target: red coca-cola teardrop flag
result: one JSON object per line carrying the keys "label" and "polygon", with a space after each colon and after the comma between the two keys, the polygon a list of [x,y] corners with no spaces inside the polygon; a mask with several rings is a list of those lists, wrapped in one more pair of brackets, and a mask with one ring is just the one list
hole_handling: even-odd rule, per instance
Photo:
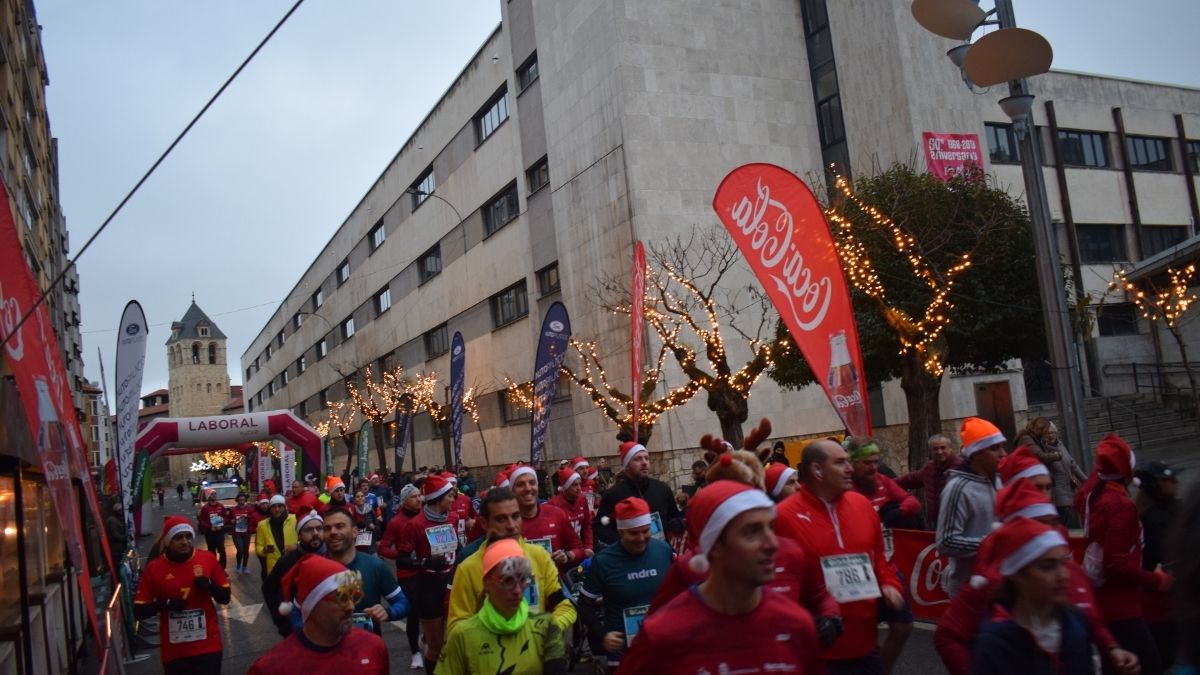
{"label": "red coca-cola teardrop flag", "polygon": [[848,288],[839,260],[838,253],[822,209],[808,186],[790,171],[771,164],[755,163],[741,166],[726,176],[718,187],[712,203],[715,211],[747,260],[850,434],[869,435],[871,430],[856,327]]}

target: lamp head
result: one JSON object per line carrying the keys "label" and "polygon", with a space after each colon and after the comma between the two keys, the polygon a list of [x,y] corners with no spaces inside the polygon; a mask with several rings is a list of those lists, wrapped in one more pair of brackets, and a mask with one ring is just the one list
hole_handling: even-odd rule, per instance
{"label": "lamp head", "polygon": [[1032,122],[1031,115],[1034,96],[1030,93],[1002,98],[998,103],[1007,116],[1013,121],[1013,128],[1019,139],[1023,138],[1030,128]]}
{"label": "lamp head", "polygon": [[973,32],[986,18],[987,13],[979,7],[977,0],[914,0],[911,7],[912,14],[918,23],[927,30],[939,36],[957,40],[968,40]]}

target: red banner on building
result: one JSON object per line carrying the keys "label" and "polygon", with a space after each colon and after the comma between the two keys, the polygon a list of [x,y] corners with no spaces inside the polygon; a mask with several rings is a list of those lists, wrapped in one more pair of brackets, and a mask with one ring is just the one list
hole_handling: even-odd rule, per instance
{"label": "red banner on building", "polygon": [[643,245],[640,240],[635,243],[631,285],[631,375],[632,379],[631,394],[633,402],[632,407],[632,423],[633,441],[639,442],[638,434],[643,355],[644,305],[646,265]]}
{"label": "red banner on building", "polygon": [[[30,432],[34,438],[53,505],[61,526],[68,553],[80,572],[77,576],[85,606],[91,610],[95,607],[79,509],[71,479],[73,466],[91,503],[97,526],[102,532],[104,520],[100,514],[66,373],[61,360],[59,347],[45,304],[40,304],[26,322],[16,331],[18,322],[33,306],[41,292],[24,257],[10,208],[0,208],[0,328],[3,334],[4,358],[12,370]],[[0,181],[0,204],[7,205],[7,191]],[[90,621],[98,644],[101,636],[95,621]],[[101,536],[105,555],[111,558],[106,538]]]}
{"label": "red banner on building", "polygon": [[806,184],[789,171],[774,165],[759,163],[743,165],[725,177],[714,196],[713,207],[756,275],[848,431],[854,435],[869,435],[871,430],[856,327],[849,292],[834,241],[820,205]]}
{"label": "red banner on building", "polygon": [[944,181],[967,171],[970,166],[981,168],[983,163],[981,155],[979,137],[975,134],[948,134],[929,132],[923,132],[923,142],[929,172]]}

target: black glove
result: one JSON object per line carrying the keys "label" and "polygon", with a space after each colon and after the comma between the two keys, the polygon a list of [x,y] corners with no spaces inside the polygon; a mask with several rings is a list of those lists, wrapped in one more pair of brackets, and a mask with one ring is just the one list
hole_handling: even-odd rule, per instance
{"label": "black glove", "polygon": [[843,632],[843,622],[841,616],[822,616],[816,620],[819,638],[822,647],[829,647]]}
{"label": "black glove", "polygon": [[423,560],[422,565],[423,568],[431,571],[443,571],[449,569],[450,565],[448,559],[443,555],[434,555]]}
{"label": "black glove", "polygon": [[186,601],[181,598],[171,598],[164,600],[160,600],[160,604],[167,612],[180,612],[186,609]]}
{"label": "black glove", "polygon": [[193,587],[199,590],[207,593],[211,593],[213,586],[212,580],[206,576],[199,576],[194,578],[193,583]]}

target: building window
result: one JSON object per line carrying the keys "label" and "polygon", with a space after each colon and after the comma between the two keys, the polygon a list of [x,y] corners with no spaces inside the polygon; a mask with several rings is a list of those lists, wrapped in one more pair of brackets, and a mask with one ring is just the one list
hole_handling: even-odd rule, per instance
{"label": "building window", "polygon": [[418,179],[410,188],[410,192],[412,197],[412,207],[414,210],[422,204],[434,191],[436,186],[435,177],[432,166],[429,166]]}
{"label": "building window", "polygon": [[440,244],[436,244],[435,246],[421,256],[418,260],[418,271],[420,282],[423,283],[437,275],[442,271],[442,264],[440,252]]}
{"label": "building window", "polygon": [[1105,168],[1110,166],[1107,135],[1099,132],[1075,131],[1060,130],[1058,134],[1062,156],[1061,163],[1068,166],[1099,168]]}
{"label": "building window", "polygon": [[289,377],[288,372],[286,369],[281,372],[280,377],[280,388],[285,387],[289,381]]}
{"label": "building window", "polygon": [[370,248],[372,252],[378,249],[385,242],[386,234],[383,222],[381,221],[370,230],[369,235]]}
{"label": "building window", "polygon": [[328,352],[328,344],[326,338],[321,338],[316,344],[316,349],[317,359],[319,360],[327,356]]}
{"label": "building window", "polygon": [[275,384],[274,379],[268,383],[267,392],[267,397],[269,398],[273,396],[275,392]]}
{"label": "building window", "polygon": [[1126,140],[1130,166],[1133,170],[1154,171],[1172,171],[1173,165],[1168,140],[1163,138],[1135,136],[1128,136]]}
{"label": "building window", "polygon": [[501,416],[504,423],[516,423],[528,421],[532,418],[532,411],[528,408],[520,404],[517,398],[511,396],[507,390],[503,390],[499,392],[499,399]]}
{"label": "building window", "polygon": [[348,260],[344,260],[337,268],[336,275],[337,285],[340,286],[346,282],[349,279],[351,270],[350,264]]}
{"label": "building window", "polygon": [[303,314],[300,312],[298,312],[293,316],[292,323],[294,330],[300,328],[303,323]]}
{"label": "building window", "polygon": [[549,184],[548,162],[547,157],[543,157],[527,170],[526,174],[529,194],[534,193]]}
{"label": "building window", "polygon": [[446,324],[443,324],[425,333],[424,337],[427,359],[431,359],[446,353],[449,349],[449,344],[448,329]]}
{"label": "building window", "polygon": [[306,357],[304,356],[300,356],[295,363],[297,375],[303,374],[307,368]]}
{"label": "building window", "polygon": [[307,416],[307,401],[302,401],[297,407],[296,412],[297,416],[303,419]]}
{"label": "building window", "polygon": [[273,350],[271,345],[267,345],[264,355],[264,361],[268,363],[273,354]]}
{"label": "building window", "polygon": [[1124,231],[1124,225],[1098,224],[1077,224],[1076,229],[1082,264],[1096,264],[1128,261],[1126,250]]}
{"label": "building window", "polygon": [[319,288],[312,296],[312,307],[314,311],[321,307],[324,301],[324,296],[323,289]]}
{"label": "building window", "polygon": [[192,348],[192,364],[200,364],[200,343],[193,343]]}
{"label": "building window", "polygon": [[318,396],[319,406],[322,410],[328,408],[328,393],[326,389],[324,389],[319,392]]}
{"label": "building window", "polygon": [[381,314],[389,309],[391,305],[390,288],[385,288],[376,295],[374,301],[376,313],[377,315]]}
{"label": "building window", "polygon": [[276,340],[276,346],[281,348],[284,344],[285,340],[285,335],[283,330],[281,330],[277,333]]}
{"label": "building window", "polygon": [[378,369],[381,374],[390,372],[398,365],[396,362],[395,351],[386,354],[378,360]]}
{"label": "building window", "polygon": [[1144,225],[1140,228],[1141,240],[1141,253],[1144,258],[1149,257],[1168,249],[1186,240],[1189,236],[1189,228],[1185,226]]}
{"label": "building window", "polygon": [[528,301],[525,281],[523,280],[491,297],[490,301],[494,327],[498,328],[513,322],[528,315]]}
{"label": "building window", "polygon": [[519,210],[519,205],[516,187],[515,183],[509,185],[506,189],[483,208],[483,214],[485,237],[490,236],[517,217]]}
{"label": "building window", "polygon": [[342,339],[346,340],[352,337],[355,333],[355,323],[353,317],[349,317],[343,321],[340,326]]}
{"label": "building window", "polygon": [[200,337],[208,337],[210,336],[209,332],[209,328],[205,326],[200,326],[198,329]]}
{"label": "building window", "polygon": [[498,94],[491,99],[480,114],[475,117],[475,124],[478,144],[482,144],[509,116],[506,87],[502,87]]}
{"label": "building window", "polygon": [[1020,161],[1019,151],[1012,125],[1005,124],[985,123],[985,129],[991,162],[1000,163],[1016,163]]}
{"label": "building window", "polygon": [[246,371],[246,375],[245,379],[248,380],[252,377],[252,369],[251,367],[247,367]]}
{"label": "building window", "polygon": [[522,91],[539,78],[538,65],[536,50],[517,70],[517,78],[519,91]]}
{"label": "building window", "polygon": [[216,346],[213,342],[208,345],[208,364],[217,364],[217,359]]}
{"label": "building window", "polygon": [[845,132],[840,100],[840,95],[835,94],[828,98],[817,102],[817,110],[820,138],[823,148],[845,140]]}
{"label": "building window", "polygon": [[543,296],[560,290],[560,285],[558,267],[557,261],[537,272],[537,278],[540,295]]}
{"label": "building window", "polygon": [[1200,141],[1193,140],[1189,140],[1186,142],[1187,152],[1187,158],[1191,166],[1193,174],[1200,174]]}
{"label": "building window", "polygon": [[1132,303],[1125,303],[1109,304],[1105,303],[1097,309],[1097,324],[1100,336],[1107,337],[1138,334],[1137,313],[1136,306]]}

